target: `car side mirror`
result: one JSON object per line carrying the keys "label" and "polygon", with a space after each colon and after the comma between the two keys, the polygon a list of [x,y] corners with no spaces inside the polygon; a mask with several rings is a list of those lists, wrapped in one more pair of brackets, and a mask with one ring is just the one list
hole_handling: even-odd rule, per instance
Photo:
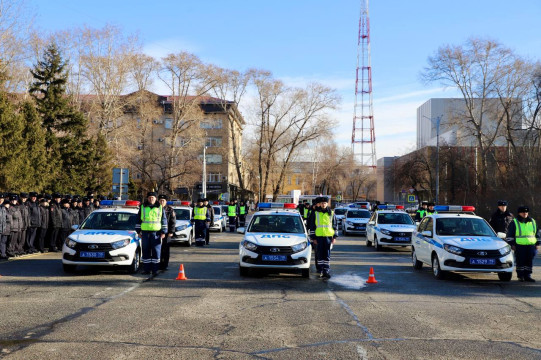
{"label": "car side mirror", "polygon": [[502,239],[506,239],[507,236],[506,233],[502,232],[498,232],[497,235],[498,238]]}
{"label": "car side mirror", "polygon": [[426,237],[431,237],[433,236],[432,231],[429,230],[425,230],[424,232],[423,230],[421,234]]}
{"label": "car side mirror", "polygon": [[240,227],[238,228],[237,229],[237,233],[241,234],[245,234],[245,229],[244,227]]}
{"label": "car side mirror", "polygon": [[73,226],[72,224],[71,229],[75,231],[76,229],[77,231],[79,227],[80,226],[76,224],[74,225]]}

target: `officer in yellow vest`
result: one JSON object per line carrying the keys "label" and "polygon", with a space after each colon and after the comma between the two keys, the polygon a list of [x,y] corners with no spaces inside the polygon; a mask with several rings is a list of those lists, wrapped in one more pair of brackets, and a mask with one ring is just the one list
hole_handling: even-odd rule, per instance
{"label": "officer in yellow vest", "polygon": [[153,276],[157,275],[160,260],[161,250],[161,243],[167,233],[168,224],[164,208],[157,202],[157,192],[148,192],[147,199],[142,206],[139,211],[135,228],[142,239],[142,256],[143,270],[142,275],[150,274],[151,270]]}
{"label": "officer in yellow vest", "polygon": [[229,218],[229,222],[230,232],[234,232],[236,229],[237,224],[238,214],[239,213],[237,204],[235,199],[233,199],[231,203],[228,206],[228,211],[227,215]]}
{"label": "officer in yellow vest", "polygon": [[337,231],[337,223],[333,212],[329,206],[329,202],[327,197],[319,197],[315,199],[316,205],[314,209],[311,213],[308,222],[309,233],[313,244],[317,246],[316,268],[320,273],[320,277],[327,279],[331,277],[330,270],[330,261],[331,247],[335,242]]}
{"label": "officer in yellow vest", "polygon": [[245,227],[246,217],[248,213],[248,206],[246,205],[245,204],[244,200],[241,200],[239,207],[238,205],[239,215],[239,227]]}
{"label": "officer in yellow vest", "polygon": [[192,211],[192,222],[194,223],[195,233],[195,246],[204,246],[206,242],[206,233],[208,229],[207,222],[210,222],[210,218],[208,208],[204,204],[204,199],[200,198],[195,206]]}
{"label": "officer in yellow vest", "polygon": [[414,220],[417,222],[419,222],[422,220],[425,215],[426,211],[428,207],[428,201],[422,201],[421,206],[416,212],[416,215]]}
{"label": "officer in yellow vest", "polygon": [[539,248],[540,243],[538,234],[538,230],[536,222],[533,218],[529,217],[529,208],[526,206],[520,206],[517,211],[518,215],[509,225],[506,239],[511,247],[515,251],[517,276],[519,281],[534,282],[536,281],[531,277],[533,265],[533,260]]}

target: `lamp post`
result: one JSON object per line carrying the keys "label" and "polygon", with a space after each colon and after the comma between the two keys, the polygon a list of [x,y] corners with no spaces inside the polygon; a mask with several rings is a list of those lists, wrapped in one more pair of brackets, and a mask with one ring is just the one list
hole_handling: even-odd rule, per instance
{"label": "lamp post", "polygon": [[203,151],[203,173],[202,184],[202,188],[203,198],[206,198],[206,176],[207,178],[206,171],[206,146],[205,144]]}
{"label": "lamp post", "polygon": [[422,116],[430,120],[433,125],[435,122],[436,128],[437,141],[436,148],[436,188],[435,199],[436,205],[439,201],[439,142],[440,130],[440,126],[442,115],[440,115],[434,118],[430,118],[426,116]]}

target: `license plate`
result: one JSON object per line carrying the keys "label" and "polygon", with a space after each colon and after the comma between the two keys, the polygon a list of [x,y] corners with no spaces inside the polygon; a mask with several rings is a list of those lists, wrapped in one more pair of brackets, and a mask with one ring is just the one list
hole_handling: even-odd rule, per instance
{"label": "license plate", "polygon": [[105,258],[105,252],[87,252],[83,251],[81,252],[80,253],[80,257],[83,258]]}
{"label": "license plate", "polygon": [[494,265],[496,264],[496,260],[494,259],[485,259],[471,258],[470,260],[470,264],[473,265]]}
{"label": "license plate", "polygon": [[366,228],[363,226],[356,226],[355,229],[359,230],[363,230]]}
{"label": "license plate", "polygon": [[410,241],[410,238],[408,237],[395,237],[394,240],[397,241],[402,242],[406,242]]}
{"label": "license plate", "polygon": [[287,261],[287,256],[283,255],[262,255],[262,260],[265,261]]}

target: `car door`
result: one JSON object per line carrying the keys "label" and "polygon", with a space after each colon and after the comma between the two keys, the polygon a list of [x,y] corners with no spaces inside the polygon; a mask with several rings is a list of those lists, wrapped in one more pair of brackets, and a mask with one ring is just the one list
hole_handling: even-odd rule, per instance
{"label": "car door", "polygon": [[377,216],[375,211],[370,218],[368,223],[367,224],[366,229],[367,233],[366,236],[369,241],[373,241],[374,235],[374,229],[376,225],[375,224]]}
{"label": "car door", "polygon": [[430,260],[431,246],[431,238],[422,235],[423,231],[433,231],[433,220],[431,217],[427,217],[423,219],[419,226],[419,229],[416,236],[415,247],[417,255],[418,260],[422,261],[426,263],[430,263],[431,259]]}

